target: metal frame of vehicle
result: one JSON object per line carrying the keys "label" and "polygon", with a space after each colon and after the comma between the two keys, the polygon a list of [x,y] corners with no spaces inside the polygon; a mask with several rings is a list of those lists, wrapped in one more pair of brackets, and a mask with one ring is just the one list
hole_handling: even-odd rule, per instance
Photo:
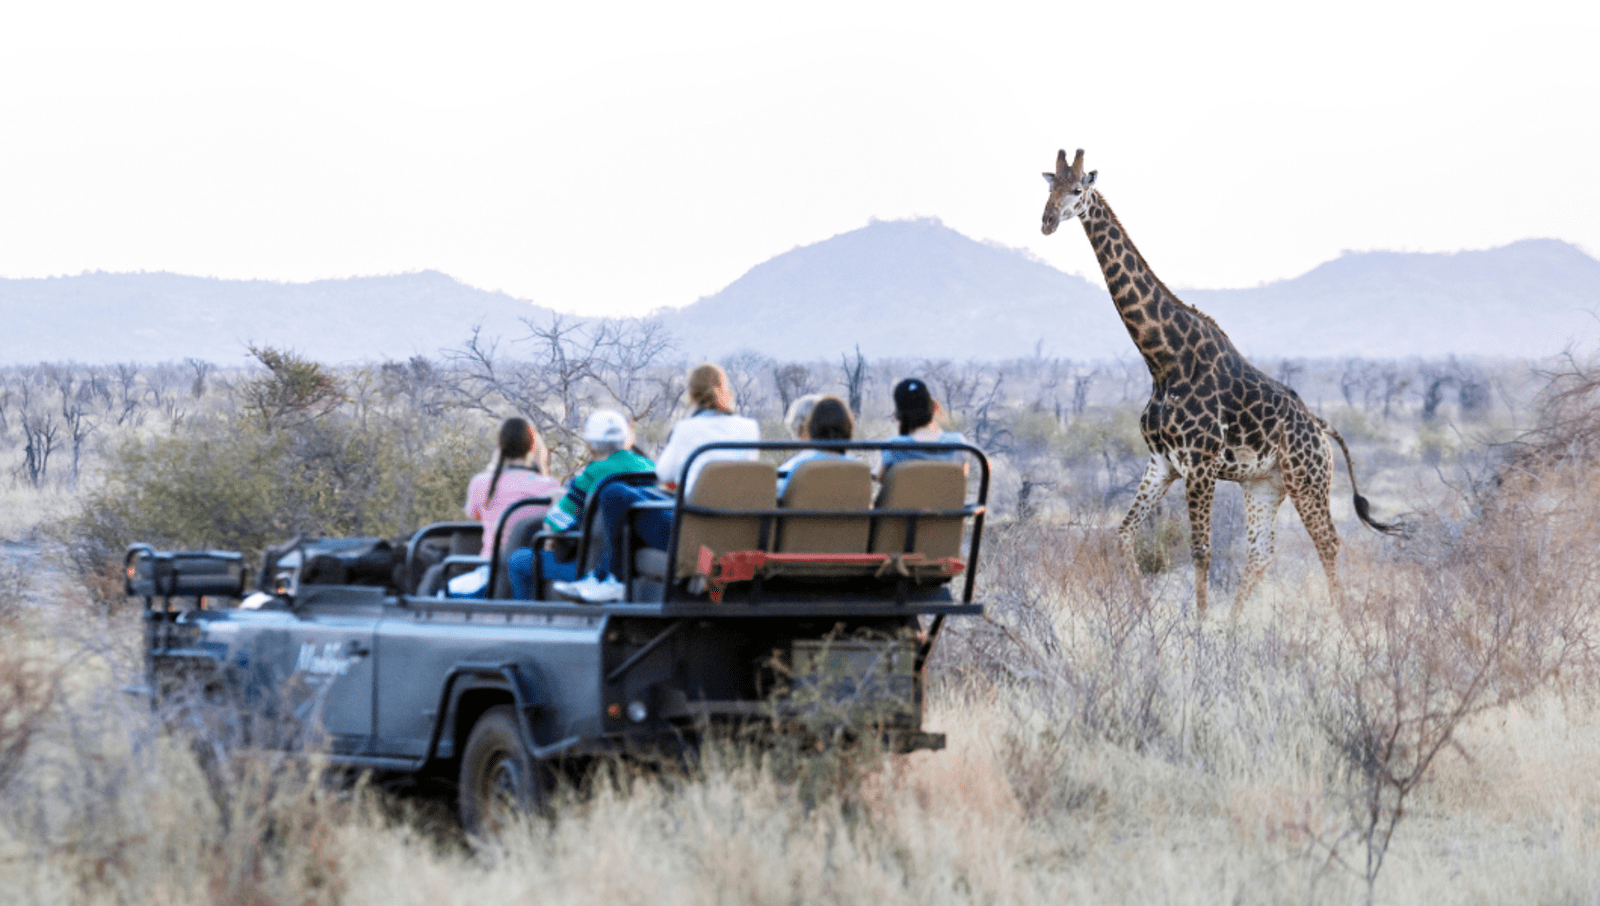
{"label": "metal frame of vehicle", "polygon": [[[262,574],[258,590],[237,607],[208,608],[206,598],[243,595],[242,559],[229,552],[162,552],[136,544],[126,554],[127,592],[145,599],[148,689],[158,691],[178,677],[203,676],[211,688],[228,690],[312,734],[335,765],[414,773],[458,767],[475,723],[493,708],[511,707],[523,749],[536,763],[564,757],[691,748],[707,726],[729,721],[795,719],[806,706],[779,693],[800,680],[789,669],[797,645],[806,646],[806,663],[831,662],[824,652],[831,643],[868,653],[851,662],[869,674],[911,656],[909,701],[887,701],[876,729],[895,750],[943,747],[943,735],[922,731],[921,676],[947,616],[982,614],[972,597],[990,474],[982,452],[965,444],[939,444],[929,451],[957,451],[979,466],[975,491],[960,510],[871,510],[873,517],[961,518],[969,528],[959,597],[944,583],[925,588],[902,580],[887,585],[866,579],[792,585],[759,582],[720,603],[685,595],[671,575],[661,601],[596,605],[573,602],[414,596],[389,583],[318,585]],[[422,545],[473,523],[443,523],[420,530],[405,548],[398,585],[412,581]],[[886,443],[798,443],[709,444],[694,455],[740,447],[758,452],[821,445],[844,451],[887,448]],[[864,698],[880,694],[886,686],[867,674],[812,684]],[[796,510],[716,511],[688,506],[680,489],[672,507],[705,516],[807,517]],[[298,541],[299,570],[306,570],[322,542]],[[489,590],[504,564],[497,542],[491,556]],[[594,514],[586,511],[579,547],[586,552]],[[349,539],[331,555],[364,549]],[[276,562],[294,564],[281,548]]]}

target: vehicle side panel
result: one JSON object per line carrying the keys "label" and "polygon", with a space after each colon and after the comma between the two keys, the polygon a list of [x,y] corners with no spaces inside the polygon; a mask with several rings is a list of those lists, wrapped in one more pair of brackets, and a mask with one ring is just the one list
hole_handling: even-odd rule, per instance
{"label": "vehicle side panel", "polygon": [[332,752],[367,753],[373,731],[373,637],[382,609],[376,601],[349,600],[338,603],[312,603],[295,611],[229,611],[226,618],[203,621],[201,641],[226,652],[221,666],[226,670],[236,691],[275,717],[276,734],[288,737],[279,741],[259,740],[266,744],[283,744],[295,739],[302,743],[326,737]]}
{"label": "vehicle side panel", "polygon": [[[595,737],[601,733],[600,669],[601,643],[606,618],[599,615],[554,616],[539,614],[507,614],[502,608],[477,612],[455,600],[448,609],[426,610],[423,599],[408,599],[409,606],[390,605],[377,631],[377,747],[379,754],[415,758],[425,754],[436,722],[447,715],[439,715],[441,693],[453,669],[468,663],[516,664],[522,673],[538,685],[547,702],[532,716],[535,741],[542,746],[572,736]],[[454,740],[448,731],[440,736],[438,757],[453,757]]]}

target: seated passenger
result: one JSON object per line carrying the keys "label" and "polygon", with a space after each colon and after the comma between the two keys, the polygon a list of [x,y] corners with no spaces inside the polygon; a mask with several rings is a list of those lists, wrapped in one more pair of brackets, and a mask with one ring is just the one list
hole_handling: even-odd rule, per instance
{"label": "seated passenger", "polygon": [[[599,567],[584,579],[556,584],[556,591],[589,602],[618,601],[627,593],[619,578],[624,547],[622,533],[628,526],[628,510],[637,502],[670,500],[691,453],[703,445],[720,441],[759,441],[759,423],[735,414],[736,398],[725,373],[716,364],[704,363],[690,370],[686,388],[695,412],[675,424],[655,466],[661,487],[637,487],[614,483],[608,486],[600,498],[601,514],[607,534],[607,552]],[[647,510],[633,520],[633,530],[651,547],[665,551],[670,539],[672,513],[670,509]],[[685,494],[691,489],[705,462],[717,460],[756,460],[756,450],[714,450],[695,458],[686,476]]]}
{"label": "seated passenger", "polygon": [[[853,421],[848,406],[838,396],[820,396],[815,402],[803,433],[796,432],[800,437],[823,441],[831,440],[848,441],[853,437]],[[818,458],[857,458],[846,452],[812,448],[801,451],[782,464],[778,470],[777,496],[781,498],[790,477],[801,464]]]}
{"label": "seated passenger", "polygon": [[[663,490],[674,491],[690,454],[705,444],[721,441],[758,441],[760,429],[757,421],[736,414],[736,397],[727,376],[718,365],[705,363],[691,369],[687,377],[687,392],[694,413],[675,424],[657,460],[656,469]],[[718,460],[754,460],[758,458],[756,450],[720,450],[697,456],[687,476],[686,487],[691,487],[701,468],[708,462]]]}
{"label": "seated passenger", "polygon": [[[619,473],[650,471],[656,467],[650,459],[632,450],[633,434],[626,417],[614,410],[602,409],[591,413],[585,424],[582,437],[588,448],[589,461],[578,475],[572,479],[566,494],[545,515],[545,528],[552,531],[565,531],[576,526],[590,491],[605,477]],[[507,565],[514,596],[519,599],[533,598],[533,549],[523,548],[510,554]],[[571,581],[577,575],[578,565],[574,562],[562,562],[551,550],[537,552],[541,559],[541,570],[546,578]]]}
{"label": "seated passenger", "polygon": [[[945,430],[937,423],[943,413],[931,396],[925,383],[915,378],[901,380],[894,388],[895,416],[899,424],[900,434],[890,439],[890,443],[965,443],[964,437],[959,433]],[[920,459],[933,459],[963,462],[965,468],[965,456],[960,450],[930,451],[912,448],[902,449],[883,449],[880,468],[877,477],[881,480],[891,466],[899,462]]]}
{"label": "seated passenger", "polygon": [[818,400],[822,399],[823,394],[811,393],[802,396],[793,401],[786,412],[784,418],[785,424],[796,439],[808,439],[807,423]]}
{"label": "seated passenger", "polygon": [[[464,510],[466,516],[483,524],[481,556],[490,557],[494,544],[494,531],[506,509],[517,500],[532,497],[555,497],[560,493],[561,485],[548,475],[548,451],[535,428],[525,419],[514,417],[505,420],[498,431],[497,446],[488,469],[475,475],[469,482]],[[455,596],[473,596],[481,594],[488,578],[487,566],[451,579],[449,592]],[[542,517],[546,508],[541,506],[519,511],[529,517]],[[508,535],[512,527],[508,524],[505,530]]]}
{"label": "seated passenger", "polygon": [[[561,491],[561,483],[548,476],[548,451],[536,429],[525,419],[514,417],[503,421],[498,433],[498,444],[489,469],[474,476],[469,482],[464,512],[469,518],[482,521],[484,528],[481,556],[491,556],[494,541],[493,532],[506,508],[517,500],[532,497],[557,497]],[[519,516],[544,516],[546,508],[541,506],[519,511]]]}

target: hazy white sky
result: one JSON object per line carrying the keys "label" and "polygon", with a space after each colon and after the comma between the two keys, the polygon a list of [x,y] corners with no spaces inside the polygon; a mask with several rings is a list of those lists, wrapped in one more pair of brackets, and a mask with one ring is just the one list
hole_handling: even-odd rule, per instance
{"label": "hazy white sky", "polygon": [[432,269],[562,310],[634,315],[715,292],[767,257],[882,219],[934,215],[966,235],[1026,249],[1068,272],[1097,271],[1081,230],[1040,235],[1043,180],[1058,148],[1084,147],[1100,187],[1158,273],[1172,286],[1240,287],[1298,274],[1346,249],[1457,250],[1549,235],[1600,253],[1600,4],[1586,2],[1094,3],[937,3],[590,3],[70,2],[5,5],[0,33],[0,277],[143,270],[287,281]]}

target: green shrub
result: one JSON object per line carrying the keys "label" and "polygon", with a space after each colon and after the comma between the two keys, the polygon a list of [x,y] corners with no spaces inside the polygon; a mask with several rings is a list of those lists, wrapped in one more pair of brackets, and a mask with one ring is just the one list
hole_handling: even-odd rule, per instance
{"label": "green shrub", "polygon": [[1388,440],[1389,434],[1384,425],[1375,421],[1363,410],[1351,407],[1347,407],[1328,413],[1326,417],[1329,422],[1349,444],[1366,443],[1382,443]]}
{"label": "green shrub", "polygon": [[1139,409],[1129,406],[1104,410],[1089,410],[1071,422],[1060,441],[1063,457],[1069,464],[1080,461],[1107,461],[1142,460],[1149,454],[1139,426]]}
{"label": "green shrub", "polygon": [[1061,423],[1053,414],[1040,410],[1024,410],[1016,414],[1010,429],[1015,449],[1024,454],[1036,454],[1049,450],[1063,434]]}
{"label": "green shrub", "polygon": [[1186,510],[1176,515],[1169,514],[1164,507],[1158,507],[1156,511],[1144,525],[1140,526],[1134,537],[1134,557],[1139,571],[1145,575],[1156,575],[1167,571],[1187,556],[1190,536]]}
{"label": "green shrub", "polygon": [[1454,461],[1460,453],[1458,440],[1447,426],[1434,422],[1430,422],[1419,425],[1417,439],[1417,454],[1422,461],[1431,466],[1436,466],[1444,462]]}
{"label": "green shrub", "polygon": [[127,441],[109,454],[104,487],[88,495],[67,533],[73,564],[85,576],[101,570],[132,541],[146,541],[160,547],[241,550],[252,564],[263,548],[299,533],[317,536],[397,536],[433,520],[460,518],[467,481],[485,462],[483,429],[463,416],[443,416],[421,426],[394,419],[334,413],[277,427],[259,418],[221,416],[189,422],[179,434]]}

